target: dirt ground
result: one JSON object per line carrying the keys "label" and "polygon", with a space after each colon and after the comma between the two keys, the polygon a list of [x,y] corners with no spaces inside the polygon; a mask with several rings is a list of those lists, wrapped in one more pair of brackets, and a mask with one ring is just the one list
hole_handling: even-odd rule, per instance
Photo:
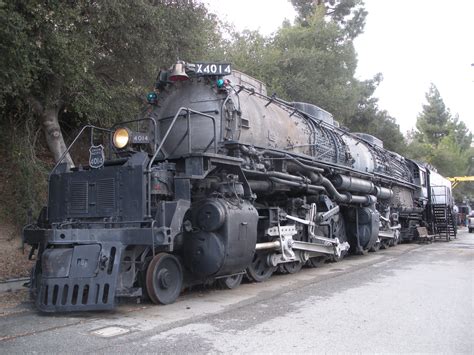
{"label": "dirt ground", "polygon": [[0,227],[0,282],[9,279],[28,276],[33,265],[33,261],[28,261],[28,255],[30,248],[26,244],[23,252],[20,232],[12,226],[7,225],[7,226],[4,225]]}
{"label": "dirt ground", "polygon": [[[11,226],[0,225],[0,282],[10,279],[14,279],[22,277],[29,276],[34,261],[28,261],[29,248],[26,244],[23,253],[20,232],[21,231]],[[3,292],[0,292],[0,317],[13,313],[21,312],[25,306],[24,305],[30,303],[28,288],[24,288],[7,289]]]}

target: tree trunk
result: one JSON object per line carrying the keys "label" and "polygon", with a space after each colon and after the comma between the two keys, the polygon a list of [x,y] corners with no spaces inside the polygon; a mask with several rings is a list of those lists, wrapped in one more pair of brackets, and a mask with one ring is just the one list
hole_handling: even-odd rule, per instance
{"label": "tree trunk", "polygon": [[[58,105],[54,105],[45,107],[41,116],[41,121],[45,135],[46,141],[50,151],[53,155],[55,162],[58,162],[61,157],[67,149],[61,130],[59,123],[58,117],[59,109]],[[69,168],[75,166],[69,153],[67,153],[62,162],[66,162]]]}
{"label": "tree trunk", "polygon": [[[54,158],[54,161],[57,163],[61,157],[66,151],[67,149],[61,130],[58,117],[60,108],[59,99],[59,87],[56,87],[54,91],[57,95],[46,95],[45,104],[41,103],[39,99],[32,97],[29,98],[29,102],[32,108],[33,113],[38,117],[45,133],[45,136],[48,147]],[[70,169],[75,166],[69,153],[67,153],[62,161],[66,163]]]}

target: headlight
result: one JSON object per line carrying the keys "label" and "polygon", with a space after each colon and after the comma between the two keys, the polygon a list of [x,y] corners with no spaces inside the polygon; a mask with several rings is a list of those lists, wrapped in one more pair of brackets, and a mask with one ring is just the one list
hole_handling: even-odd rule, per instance
{"label": "headlight", "polygon": [[113,143],[116,148],[121,149],[125,147],[126,147],[129,142],[130,138],[130,131],[126,128],[119,128],[115,130],[113,137]]}

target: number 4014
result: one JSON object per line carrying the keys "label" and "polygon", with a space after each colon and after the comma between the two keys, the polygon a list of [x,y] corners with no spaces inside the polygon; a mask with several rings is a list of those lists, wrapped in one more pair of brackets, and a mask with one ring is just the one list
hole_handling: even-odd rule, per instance
{"label": "number 4014", "polygon": [[197,63],[196,66],[196,73],[199,74],[217,75],[221,75],[230,74],[231,72],[231,68],[230,64],[211,64]]}

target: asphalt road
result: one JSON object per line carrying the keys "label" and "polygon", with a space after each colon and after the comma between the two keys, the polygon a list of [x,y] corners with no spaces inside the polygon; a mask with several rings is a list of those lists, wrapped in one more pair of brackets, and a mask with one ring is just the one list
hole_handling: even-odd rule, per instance
{"label": "asphalt road", "polygon": [[302,353],[376,352],[474,353],[474,235],[462,231],[454,241],[421,245],[405,244],[369,255],[348,257],[343,262],[327,264],[319,269],[305,269],[295,275],[277,275],[263,284],[245,283],[235,290],[227,291],[212,289],[189,292],[181,296],[175,304],[163,306],[123,304],[115,312],[88,313],[68,315],[43,315],[36,312],[29,303],[22,304],[13,311],[0,313],[0,353],[136,353],[140,352],[189,353]]}

